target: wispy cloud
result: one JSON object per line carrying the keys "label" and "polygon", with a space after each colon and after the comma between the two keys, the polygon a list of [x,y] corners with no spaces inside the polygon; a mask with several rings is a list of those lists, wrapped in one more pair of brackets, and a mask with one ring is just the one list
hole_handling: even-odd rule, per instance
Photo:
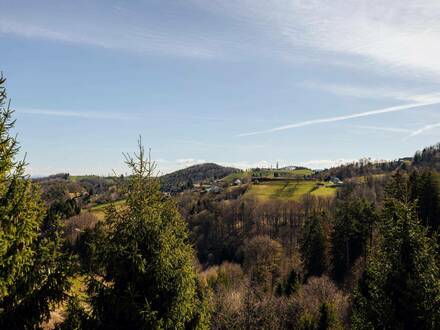
{"label": "wispy cloud", "polygon": [[[26,5],[15,12],[9,8],[2,9],[0,24],[0,33],[72,43],[86,44],[106,48],[153,54],[165,54],[201,58],[221,58],[239,54],[243,57],[249,54],[267,54],[279,58],[308,60],[348,66],[354,68],[362,67],[373,68],[378,72],[394,72],[419,76],[427,73],[436,77],[440,74],[440,44],[436,41],[440,40],[440,7],[437,0],[404,1],[400,0],[358,0],[354,1],[336,0],[330,2],[325,0],[251,0],[221,1],[191,0],[178,5],[163,2],[160,12],[162,20],[158,20],[157,7],[147,2],[128,2],[111,6],[95,4],[84,8],[81,4],[52,6],[49,15],[46,6]],[[205,22],[209,17],[200,13],[200,9],[209,11],[209,15],[227,16],[221,29]],[[194,19],[194,13],[200,14],[200,19]]]}
{"label": "wispy cloud", "polygon": [[299,165],[307,167],[313,169],[321,169],[334,167],[345,164],[352,163],[357,160],[355,159],[337,159],[333,160],[329,159],[319,159],[317,160],[311,160],[300,162]]}
{"label": "wispy cloud", "polygon": [[[363,85],[356,85],[352,84],[348,85],[336,83],[331,83],[312,81],[305,81],[299,84],[300,87],[304,87],[312,90],[323,91],[330,94],[355,98],[370,99],[390,99],[404,101],[418,101],[422,95],[426,97],[426,93],[421,95],[421,90],[406,90],[387,87],[382,87]],[[431,96],[436,94],[427,94]]]}
{"label": "wispy cloud", "polygon": [[69,117],[89,119],[98,119],[121,120],[125,120],[136,119],[137,116],[129,114],[109,112],[98,112],[88,111],[86,112],[72,111],[54,110],[40,109],[24,108],[20,108],[15,110],[18,115],[22,114],[29,115],[37,115],[59,117]]}
{"label": "wispy cloud", "polygon": [[194,165],[201,164],[205,163],[206,161],[202,159],[186,158],[184,159],[180,159],[176,160],[176,163],[180,166],[190,166]]}
{"label": "wispy cloud", "polygon": [[358,0],[354,1],[338,0],[333,1],[319,0],[310,1],[300,0],[273,0],[261,1],[249,0],[227,1],[213,1],[191,0],[200,6],[233,17],[239,22],[250,25],[259,30],[260,35],[271,35],[277,42],[272,49],[274,53],[282,53],[292,57],[302,56],[307,49],[308,57],[332,60],[336,59],[343,63],[345,62],[374,69],[379,72],[390,72],[409,75],[414,77],[426,74],[437,77],[440,72],[440,45],[438,41],[440,37],[440,6],[437,0],[402,1],[398,0]]}
{"label": "wispy cloud", "polygon": [[238,136],[247,136],[256,135],[275,132],[285,130],[308,126],[313,125],[326,123],[343,121],[358,118],[377,115],[383,114],[387,113],[398,112],[405,110],[414,109],[430,105],[440,104],[440,95],[421,95],[417,98],[422,101],[415,103],[394,106],[358,113],[346,115],[322,118],[289,124],[260,131],[239,134]]}
{"label": "wispy cloud", "polygon": [[[91,10],[81,11],[81,6],[72,7],[70,12],[52,11],[48,17],[43,6],[34,8],[31,14],[32,6],[20,8],[20,12],[10,12],[6,10],[1,13],[0,26],[0,34],[17,36],[26,38],[39,39],[76,44],[80,44],[135,53],[148,54],[170,55],[199,58],[210,58],[217,57],[220,53],[220,48],[205,35],[189,33],[185,35],[176,30],[168,29],[158,24],[148,24],[149,19],[140,20],[136,10],[130,11],[128,17],[126,12],[119,10],[108,11],[105,7],[95,12]],[[145,8],[137,10],[140,12],[149,13]]]}

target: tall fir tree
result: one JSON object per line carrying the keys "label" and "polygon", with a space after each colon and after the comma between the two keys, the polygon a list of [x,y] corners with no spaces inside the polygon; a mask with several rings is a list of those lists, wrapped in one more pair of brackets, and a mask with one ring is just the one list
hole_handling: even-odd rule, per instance
{"label": "tall fir tree", "polygon": [[423,225],[429,228],[429,232],[433,233],[437,232],[440,226],[440,182],[438,174],[430,170],[425,170],[420,173],[414,171],[409,177],[410,194],[411,200],[416,201],[417,207],[418,215]]}
{"label": "tall fir tree", "polygon": [[345,200],[340,201],[337,206],[332,235],[332,247],[331,249],[334,279],[339,282],[343,281],[345,277],[350,270],[357,258],[366,255],[367,249],[372,237],[372,233],[374,224],[377,220],[377,214],[374,206],[363,199],[352,198],[350,197]]}
{"label": "tall fir tree", "polygon": [[30,329],[37,328],[42,321],[46,320],[49,316],[51,305],[64,299],[69,286],[68,277],[71,272],[71,258],[61,252],[62,242],[60,236],[57,231],[42,232],[45,209],[40,199],[38,189],[25,174],[25,162],[16,160],[19,147],[17,140],[9,133],[15,123],[12,118],[13,112],[6,103],[5,79],[0,76],[0,329]]}
{"label": "tall fir tree", "polygon": [[101,274],[92,274],[89,289],[91,296],[92,318],[96,327],[100,329],[174,329],[207,328],[209,323],[209,310],[193,264],[194,252],[188,241],[188,231],[186,223],[180,215],[173,200],[160,193],[158,180],[154,176],[155,164],[145,157],[144,149],[139,143],[139,153],[133,158],[127,156],[127,164],[132,169],[125,207],[118,209],[113,205],[108,208],[106,216],[107,233],[103,241],[98,245],[97,259],[104,270]]}
{"label": "tall fir tree", "polygon": [[305,224],[303,230],[300,247],[301,249],[301,253],[305,268],[305,278],[313,276],[321,276],[325,271],[327,267],[326,257],[327,243],[322,224],[323,217],[318,215],[312,215]]}
{"label": "tall fir tree", "polygon": [[436,239],[427,236],[427,229],[422,225],[417,217],[414,205],[405,198],[405,192],[398,192],[396,187],[403,187],[399,176],[389,191],[395,192],[392,196],[397,198],[388,198],[385,205],[383,219],[380,223],[380,242],[377,250],[368,261],[364,274],[354,295],[353,318],[353,328],[358,329],[440,329],[440,271]]}

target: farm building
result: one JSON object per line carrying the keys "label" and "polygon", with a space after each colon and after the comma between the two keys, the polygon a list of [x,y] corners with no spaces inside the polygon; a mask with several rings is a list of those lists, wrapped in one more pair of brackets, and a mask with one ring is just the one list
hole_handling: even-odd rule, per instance
{"label": "farm building", "polygon": [[242,181],[241,180],[237,178],[237,180],[236,178],[233,182],[234,185],[241,185],[242,183]]}

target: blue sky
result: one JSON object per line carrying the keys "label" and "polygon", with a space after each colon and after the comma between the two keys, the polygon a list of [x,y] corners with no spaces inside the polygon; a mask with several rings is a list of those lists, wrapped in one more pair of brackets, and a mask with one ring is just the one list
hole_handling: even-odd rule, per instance
{"label": "blue sky", "polygon": [[365,157],[376,159],[392,159],[413,154],[416,150],[440,141],[440,4],[436,0],[399,1],[249,0],[223,1],[218,0],[130,1],[40,1],[0,0],[0,68],[7,77],[7,88],[17,119],[16,130],[30,165],[28,171],[34,176],[66,171],[75,174],[105,174],[126,172],[121,153],[135,151],[139,133],[163,172],[207,161],[245,168],[279,163],[283,165],[297,164],[320,168]]}

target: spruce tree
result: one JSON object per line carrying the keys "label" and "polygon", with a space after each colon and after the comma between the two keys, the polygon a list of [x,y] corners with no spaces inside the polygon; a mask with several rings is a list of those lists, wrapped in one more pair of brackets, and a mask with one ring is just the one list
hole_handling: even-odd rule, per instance
{"label": "spruce tree", "polygon": [[304,227],[301,240],[301,252],[306,274],[305,278],[313,276],[320,276],[326,271],[326,239],[322,225],[322,216],[315,215],[309,218]]}
{"label": "spruce tree", "polygon": [[428,227],[430,232],[438,232],[440,224],[440,188],[439,175],[431,171],[425,171],[421,176],[421,181],[419,203],[419,215],[423,223]]}
{"label": "spruce tree", "polygon": [[341,330],[344,328],[343,327],[339,319],[334,307],[331,303],[325,302],[323,302],[320,307],[319,312],[319,319],[315,328],[317,330]]}
{"label": "spruce tree", "polygon": [[159,189],[159,183],[154,175],[155,166],[150,158],[146,159],[143,147],[139,143],[139,153],[133,158],[127,156],[127,164],[132,169],[127,194],[126,205],[118,210],[114,205],[108,208],[106,216],[107,235],[98,247],[97,258],[105,270],[100,274],[92,274],[89,289],[91,295],[92,317],[97,328],[104,329],[167,329],[206,328],[208,324],[208,309],[204,302],[204,297],[193,264],[194,252],[188,241],[189,234],[186,223],[180,215],[173,200],[162,194]]}
{"label": "spruce tree", "polygon": [[[380,225],[381,238],[378,250],[368,261],[365,271],[354,296],[353,317],[353,328],[358,329],[440,329],[440,272],[436,240],[427,236],[427,231],[417,218],[414,205],[408,202],[392,198],[387,200],[384,213],[384,219]],[[400,193],[396,196],[405,196]]]}
{"label": "spruce tree", "polygon": [[5,79],[0,76],[0,329],[28,329],[37,328],[40,323],[48,318],[51,305],[64,299],[69,284],[67,279],[70,273],[70,258],[61,252],[61,240],[59,234],[55,231],[42,233],[45,208],[40,199],[38,189],[25,174],[25,162],[16,160],[19,149],[18,141],[9,133],[14,125],[13,112],[6,103]]}
{"label": "spruce tree", "polygon": [[340,201],[337,206],[332,235],[332,246],[331,250],[333,269],[333,276],[335,280],[341,282],[350,270],[357,258],[366,255],[368,245],[371,240],[373,226],[377,219],[376,211],[373,205],[362,199],[352,198],[346,200]]}

